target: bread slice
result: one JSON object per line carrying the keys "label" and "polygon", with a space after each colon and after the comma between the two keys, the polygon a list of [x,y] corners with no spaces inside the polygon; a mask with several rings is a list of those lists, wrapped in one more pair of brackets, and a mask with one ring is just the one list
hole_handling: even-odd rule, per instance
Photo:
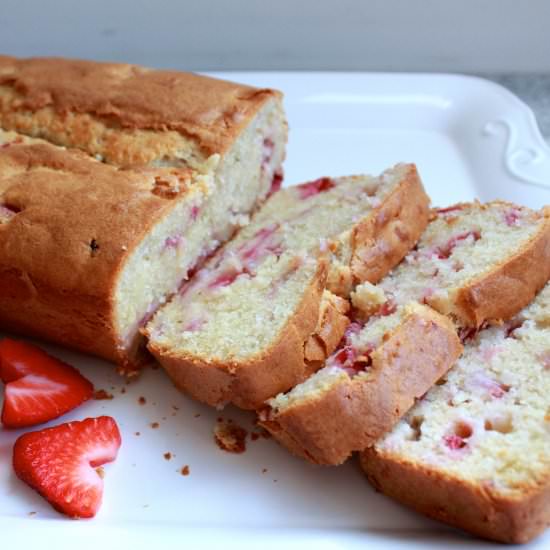
{"label": "bread slice", "polygon": [[319,464],[338,464],[344,461],[352,451],[365,446],[389,430],[414,403],[452,364],[460,354],[462,347],[450,321],[424,305],[411,303],[367,330],[354,323],[348,330],[342,347],[327,360],[326,366],[286,394],[281,394],[268,401],[269,408],[260,412],[260,422],[278,440],[297,455]]}
{"label": "bread slice", "polygon": [[486,323],[510,318],[531,301],[538,290],[542,288],[550,275],[550,209],[538,212],[501,201],[486,203],[460,204],[438,210],[422,237],[417,250],[408,255],[405,262],[380,283],[380,288],[396,303],[403,303],[413,299],[429,305],[441,313],[450,316],[462,330],[463,335],[471,328],[477,328]]}
{"label": "bread slice", "polygon": [[[109,290],[116,299],[98,307],[102,317],[99,323],[114,323],[115,347],[113,334],[108,337],[110,344],[95,342],[90,330],[77,328],[69,338],[64,330],[48,326],[50,321],[33,321],[29,311],[20,311],[18,323],[47,337],[62,332],[70,346],[78,339],[78,347],[116,361],[127,370],[135,369],[147,356],[138,329],[201,261],[249,221],[249,215],[272,192],[280,187],[287,134],[287,126],[282,106],[282,94],[273,90],[255,88],[186,73],[153,70],[130,65],[61,59],[17,59],[0,55],[0,126],[62,146],[78,148],[115,169],[102,171],[104,175],[122,169],[138,170],[154,183],[147,184],[159,206],[163,221],[155,213],[150,220],[142,211],[140,191],[133,197],[129,190],[119,193],[114,178],[112,196],[95,203],[86,230],[94,239],[95,222],[116,225],[113,212],[124,211],[125,228],[119,245],[124,246],[124,269],[117,275],[115,287]],[[48,230],[70,239],[70,228],[60,225]],[[41,197],[43,203],[56,203],[57,197]],[[74,204],[74,218],[78,217],[80,198]],[[139,236],[139,243],[129,237],[130,231]],[[18,309],[14,300],[9,311]],[[202,181],[198,188],[189,182]],[[55,305],[50,298],[49,309]],[[16,268],[8,263],[6,269]]]}
{"label": "bread slice", "polygon": [[281,190],[270,198],[245,228],[213,258],[173,300],[159,311],[145,329],[151,351],[164,367],[180,389],[197,399],[216,406],[231,402],[243,408],[256,408],[266,399],[293,386],[313,370],[336,346],[349,322],[344,316],[347,307],[326,289],[328,280],[338,281],[329,288],[346,296],[347,282],[367,277],[375,281],[396,264],[416,242],[428,220],[428,201],[414,165],[399,165],[376,178],[366,177],[322,178],[302,185]]}
{"label": "bread slice", "polygon": [[484,330],[467,342],[463,356],[444,378],[419,401],[388,435],[362,454],[361,461],[368,478],[377,489],[427,515],[483,537],[502,542],[521,543],[530,540],[550,525],[550,286],[549,283],[531,305],[510,321]]}
{"label": "bread slice", "polygon": [[[293,452],[318,464],[340,464],[353,452],[370,446],[394,425],[413,403],[431,387],[452,365],[459,355],[461,348],[453,327],[441,314],[452,320],[463,340],[471,337],[481,325],[509,318],[528,303],[550,276],[550,219],[548,215],[500,202],[485,204],[476,203],[459,205],[437,212],[416,247],[395,270],[375,287],[360,287],[353,297],[356,308],[355,317],[370,316],[365,325],[355,324],[357,334],[349,335],[320,371],[288,393],[267,401],[267,408],[261,411],[260,420],[267,429]],[[425,310],[428,304],[439,312]]]}
{"label": "bread slice", "polygon": [[[7,330],[40,336],[134,368],[139,361],[139,327],[167,294],[174,291],[190,266],[211,243],[203,241],[201,227],[207,221],[196,216],[212,189],[212,179],[188,170],[123,171],[101,163],[78,151],[70,151],[0,131],[0,325]],[[177,244],[186,238],[185,252]],[[159,193],[159,180],[167,183]]]}

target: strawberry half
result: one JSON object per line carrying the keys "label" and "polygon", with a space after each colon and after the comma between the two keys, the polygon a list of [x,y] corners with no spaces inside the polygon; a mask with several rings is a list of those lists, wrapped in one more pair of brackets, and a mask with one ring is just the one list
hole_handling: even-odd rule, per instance
{"label": "strawberry half", "polygon": [[93,385],[73,367],[49,355],[35,346],[7,338],[0,341],[0,377],[6,385],[2,413],[2,423],[7,428],[18,428],[36,425],[58,417],[74,408],[90,398],[93,393]]}
{"label": "strawberry half", "polygon": [[16,475],[38,492],[57,510],[71,517],[78,518],[89,518],[95,516],[100,506],[103,492],[103,480],[96,468],[115,459],[121,444],[120,432],[113,418],[105,416],[62,424],[56,427],[27,433],[18,438],[15,443],[13,455],[13,464]]}

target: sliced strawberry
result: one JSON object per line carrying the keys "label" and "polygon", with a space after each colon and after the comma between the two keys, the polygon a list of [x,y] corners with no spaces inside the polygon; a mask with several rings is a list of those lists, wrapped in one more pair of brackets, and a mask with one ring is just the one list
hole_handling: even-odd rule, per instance
{"label": "sliced strawberry", "polygon": [[115,459],[121,444],[120,433],[114,418],[103,416],[62,424],[52,428],[27,433],[18,438],[14,445],[13,464],[16,475],[39,493],[57,510],[71,517],[78,518],[92,518],[97,512],[101,503],[103,488],[102,476],[94,469]]}
{"label": "sliced strawberry", "polygon": [[50,356],[36,346],[6,338],[0,341],[0,377],[6,385],[2,413],[2,423],[7,428],[18,428],[30,426],[48,421],[58,417],[91,398],[94,386],[74,368]]}

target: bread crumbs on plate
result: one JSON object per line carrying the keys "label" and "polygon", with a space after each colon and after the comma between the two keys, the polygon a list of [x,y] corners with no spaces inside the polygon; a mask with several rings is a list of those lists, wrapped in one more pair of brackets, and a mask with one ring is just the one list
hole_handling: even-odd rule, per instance
{"label": "bread crumbs on plate", "polygon": [[186,465],[181,468],[180,472],[182,476],[188,476],[190,473],[190,467],[187,465]]}
{"label": "bread crumbs on plate", "polygon": [[219,417],[214,429],[214,438],[216,443],[221,450],[231,453],[238,454],[246,452],[246,438],[248,434],[247,430],[235,424],[230,420],[225,420]]}
{"label": "bread crumbs on plate", "polygon": [[144,396],[140,396],[138,399],[138,403],[141,405],[145,405],[146,403],[146,398]]}
{"label": "bread crumbs on plate", "polygon": [[165,460],[170,461],[172,457],[172,453],[168,452],[165,452],[163,455]]}
{"label": "bread crumbs on plate", "polygon": [[151,428],[156,429],[158,429],[160,425],[159,422],[153,422],[150,424]]}
{"label": "bread crumbs on plate", "polygon": [[115,397],[110,393],[103,389],[99,389],[94,392],[93,397],[96,400],[111,400]]}

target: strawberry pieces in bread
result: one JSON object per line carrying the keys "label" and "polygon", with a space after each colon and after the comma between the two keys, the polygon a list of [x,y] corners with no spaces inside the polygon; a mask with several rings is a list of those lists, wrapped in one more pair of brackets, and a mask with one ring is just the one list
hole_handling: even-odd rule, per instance
{"label": "strawberry pieces in bread", "polygon": [[271,197],[254,216],[251,223],[209,260],[188,283],[183,284],[168,304],[161,307],[143,330],[148,339],[148,347],[180,389],[196,399],[218,407],[231,403],[246,409],[260,408],[265,400],[291,388],[311,374],[336,347],[348,325],[346,300],[353,285],[366,280],[375,283],[402,259],[415,243],[428,223],[429,202],[415,165],[399,164],[376,177],[364,175],[321,179],[280,190]]}
{"label": "strawberry pieces in bread", "polygon": [[[486,204],[474,203],[457,205],[437,211],[416,246],[395,269],[376,285],[359,285],[352,295],[353,315],[359,310],[363,319],[355,318],[340,346],[325,362],[324,367],[289,391],[267,401],[267,407],[260,410],[261,424],[294,453],[318,464],[336,465],[346,460],[351,453],[371,446],[395,425],[398,421],[452,366],[461,353],[460,337],[465,342],[488,324],[499,324],[511,318],[530,302],[550,276],[550,218],[548,209],[538,212],[501,201],[494,201]],[[453,438],[448,445],[459,446],[461,442]]]}
{"label": "strawberry pieces in bread", "polygon": [[19,428],[36,425],[57,418],[91,398],[94,386],[73,367],[54,358],[35,346],[26,343],[6,338],[0,341],[0,377],[6,385],[2,413],[2,424],[7,428]]}
{"label": "strawberry pieces in bread", "polygon": [[[390,432],[361,454],[361,462],[369,480],[376,489],[430,517],[463,529],[478,536],[506,543],[525,543],[543,532],[550,523],[550,282],[531,304],[508,322],[481,331],[466,342],[464,354],[443,379],[426,394]],[[542,542],[540,548],[549,547]]]}
{"label": "strawberry pieces in bread", "polygon": [[114,461],[121,444],[121,437],[116,422],[110,417],[102,416],[63,424],[59,426],[25,434],[17,439],[14,447],[13,464],[16,475],[43,496],[55,509],[73,518],[89,518],[95,516],[101,504],[103,489],[103,481],[101,475],[93,470],[106,463]]}

